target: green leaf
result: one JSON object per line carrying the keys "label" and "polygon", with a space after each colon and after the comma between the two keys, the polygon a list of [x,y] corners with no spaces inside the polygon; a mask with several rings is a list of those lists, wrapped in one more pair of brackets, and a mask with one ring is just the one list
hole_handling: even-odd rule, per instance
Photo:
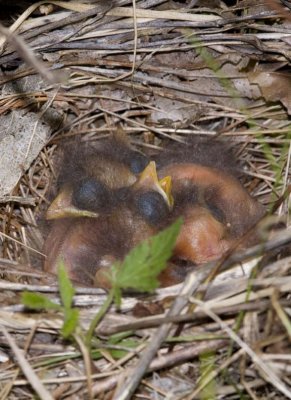
{"label": "green leaf", "polygon": [[61,310],[62,308],[60,305],[53,302],[46,296],[38,293],[27,292],[23,292],[22,295],[22,303],[27,307],[38,310],[43,309],[47,310],[51,309],[56,310]]}
{"label": "green leaf", "polygon": [[65,338],[67,338],[73,334],[78,325],[79,319],[79,310],[75,308],[70,309],[66,310],[65,314],[65,318],[63,326],[61,330],[62,336]]}
{"label": "green leaf", "polygon": [[94,350],[92,351],[91,352],[91,356],[92,360],[101,360],[99,359],[103,358],[103,354],[100,354],[102,353],[98,350]]}
{"label": "green leaf", "polygon": [[64,308],[67,310],[71,308],[73,299],[75,292],[74,288],[69,278],[63,261],[61,261],[58,266],[58,279],[60,295]]}
{"label": "green leaf", "polygon": [[200,390],[201,390],[200,395],[201,400],[213,400],[217,399],[217,387],[215,379],[215,375],[216,367],[215,368],[216,360],[216,356],[214,351],[207,351],[199,356],[200,364],[200,377],[198,383]]}
{"label": "green leaf", "polygon": [[108,348],[109,353],[115,358],[113,359],[119,359],[124,357],[125,356],[139,345],[139,343],[137,340],[131,339],[126,339],[117,344],[120,346],[125,348],[123,349],[112,349]]}
{"label": "green leaf", "polygon": [[112,285],[115,290],[115,300],[120,300],[120,295],[118,292],[119,289],[132,289],[144,292],[150,292],[157,288],[159,283],[157,278],[161,271],[167,267],[166,262],[171,257],[173,248],[175,244],[182,222],[181,218],[163,231],[148,240],[143,242],[134,248],[126,257],[122,265],[113,265],[111,276]]}
{"label": "green leaf", "polygon": [[132,332],[128,331],[124,332],[122,332],[114,334],[111,335],[108,340],[108,344],[116,345],[122,341],[132,337]]}

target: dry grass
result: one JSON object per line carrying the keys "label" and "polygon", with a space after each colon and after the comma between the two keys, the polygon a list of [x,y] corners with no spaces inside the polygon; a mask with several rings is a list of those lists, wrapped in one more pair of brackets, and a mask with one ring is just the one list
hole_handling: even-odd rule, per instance
{"label": "dry grass", "polygon": [[[60,126],[51,130],[45,146],[40,142],[40,152],[19,180],[16,174],[13,192],[0,198],[1,306],[0,399],[34,399],[36,392],[40,399],[111,398],[113,388],[121,381],[116,399],[130,398],[126,391],[139,385],[133,398],[162,399],[228,399],[291,398],[290,304],[291,276],[290,240],[290,119],[291,109],[290,82],[290,23],[285,19],[286,9],[274,0],[267,5],[240,1],[236,7],[214,1],[210,9],[205,1],[190,10],[187,2],[139,1],[133,4],[124,0],[112,2],[51,2],[30,18],[35,5],[29,7],[24,3],[22,15],[17,15],[11,29],[25,41],[20,44],[9,34],[2,41],[3,50],[0,61],[4,71],[0,76],[2,91],[0,102],[1,121],[13,112],[16,119],[23,110],[37,115],[38,125],[28,127],[31,137],[23,157],[28,158],[31,148],[30,143],[38,141],[38,129],[48,109],[58,111]],[[131,138],[133,143],[142,149],[160,147],[167,138],[178,140],[184,136],[198,134],[211,136],[217,134],[231,137],[246,171],[245,186],[284,223],[261,247],[231,257],[220,267],[229,270],[227,275],[219,275],[213,283],[205,283],[213,265],[190,275],[183,286],[164,289],[147,298],[124,298],[120,314],[112,309],[98,329],[99,338],[91,378],[87,376],[86,349],[62,340],[59,334],[63,316],[53,313],[27,313],[22,310],[19,293],[24,289],[48,293],[53,299],[59,299],[55,279],[34,266],[42,261],[43,230],[39,228],[39,220],[49,201],[49,189],[54,177],[54,155],[60,142],[76,135],[87,141],[98,140],[121,127]],[[81,311],[81,324],[85,330],[104,300],[104,293],[99,289],[78,288],[74,301]],[[140,318],[133,317],[132,310],[140,300],[156,302],[166,311],[162,315]],[[107,339],[112,333],[132,331],[125,341],[113,342]],[[42,57],[42,64],[34,64],[26,46]],[[15,47],[27,55],[25,64],[19,60]],[[205,368],[201,356],[208,352]],[[39,76],[34,68],[41,68],[43,81]],[[245,277],[237,263],[243,262]],[[251,260],[255,268],[249,278]],[[53,74],[57,84],[48,79]]]}

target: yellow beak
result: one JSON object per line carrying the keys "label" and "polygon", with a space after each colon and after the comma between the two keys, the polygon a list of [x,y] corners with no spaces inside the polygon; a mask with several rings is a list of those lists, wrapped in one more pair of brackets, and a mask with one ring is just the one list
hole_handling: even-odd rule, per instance
{"label": "yellow beak", "polygon": [[46,219],[48,220],[66,218],[90,217],[94,217],[95,218],[99,217],[99,214],[94,212],[80,209],[72,205],[72,191],[68,188],[64,188],[58,195],[54,200],[48,209],[46,215]]}
{"label": "yellow beak", "polygon": [[169,204],[170,208],[172,208],[174,204],[174,200],[172,194],[171,195],[172,187],[172,181],[171,176],[167,176],[159,180],[159,184],[162,189],[166,195],[167,199],[168,199],[167,202]]}
{"label": "yellow beak", "polygon": [[135,185],[138,187],[150,189],[151,188],[159,192],[162,196],[168,205],[171,210],[173,203],[173,198],[171,194],[172,182],[171,177],[167,176],[160,180],[159,181],[156,169],[156,165],[154,161],[151,161],[139,176],[138,180]]}

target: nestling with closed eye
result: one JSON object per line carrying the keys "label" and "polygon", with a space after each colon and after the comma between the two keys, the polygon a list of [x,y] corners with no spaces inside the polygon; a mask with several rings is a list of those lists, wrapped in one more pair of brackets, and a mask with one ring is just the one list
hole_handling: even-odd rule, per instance
{"label": "nestling with closed eye", "polygon": [[[188,141],[184,144],[174,145],[168,147],[163,155],[158,159],[159,173],[160,178],[167,175],[171,176],[172,182],[172,193],[174,200],[173,216],[183,216],[184,223],[176,244],[175,255],[179,258],[190,261],[196,264],[201,264],[219,258],[244,234],[261,219],[264,214],[264,207],[249,195],[237,178],[237,166],[234,162],[235,158],[230,149],[222,141],[202,139],[198,137]],[[242,244],[243,247],[256,242],[256,236],[253,232]]]}

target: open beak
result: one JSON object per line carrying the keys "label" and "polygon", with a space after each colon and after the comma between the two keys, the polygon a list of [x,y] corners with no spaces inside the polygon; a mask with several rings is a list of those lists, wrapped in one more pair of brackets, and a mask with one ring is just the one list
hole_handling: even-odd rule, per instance
{"label": "open beak", "polygon": [[171,194],[172,182],[171,177],[167,176],[160,180],[159,180],[156,169],[156,165],[154,161],[151,161],[146,167],[140,175],[135,185],[141,188],[153,189],[159,192],[162,196],[168,205],[170,209],[173,207],[173,198]]}
{"label": "open beak", "polygon": [[94,212],[80,209],[72,205],[72,191],[68,188],[64,188],[58,195],[54,200],[48,209],[46,215],[47,220],[66,218],[91,217],[95,218],[99,217],[99,214]]}
{"label": "open beak", "polygon": [[158,181],[160,186],[164,192],[166,196],[168,205],[169,205],[170,209],[172,209],[174,204],[174,200],[172,194],[172,180],[171,176],[167,176]]}

